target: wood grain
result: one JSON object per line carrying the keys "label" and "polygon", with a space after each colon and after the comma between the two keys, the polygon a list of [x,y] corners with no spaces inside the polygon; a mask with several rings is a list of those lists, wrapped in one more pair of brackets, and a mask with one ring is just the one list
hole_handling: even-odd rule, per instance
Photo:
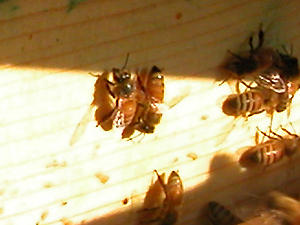
{"label": "wood grain", "polygon": [[[263,22],[266,32],[266,44],[279,49],[283,46],[293,46],[293,54],[299,57],[300,38],[299,33],[299,19],[300,2],[296,1],[201,0],[104,0],[98,1],[92,0],[81,2],[68,12],[70,1],[57,1],[9,0],[0,2],[0,69],[0,125],[0,214],[0,223],[5,225],[60,224],[137,224],[138,211],[149,185],[154,178],[153,169],[169,174],[173,170],[178,170],[185,188],[184,200],[181,216],[177,224],[205,224],[205,214],[202,207],[209,201],[214,200],[235,208],[238,212],[244,199],[262,194],[274,189],[283,189],[290,194],[298,191],[300,173],[298,156],[263,170],[244,171],[238,166],[236,150],[254,144],[254,133],[257,125],[263,130],[269,125],[269,118],[264,114],[254,116],[247,122],[230,118],[222,114],[220,104],[225,96],[232,93],[232,88],[226,84],[220,86],[215,80],[220,77],[217,68],[225,58],[228,50],[235,52],[247,49],[248,38]],[[163,68],[166,78],[166,102],[187,94],[177,105],[166,111],[154,134],[145,136],[140,142],[121,140],[118,129],[107,132],[95,127],[92,114],[86,131],[73,146],[69,146],[70,139],[77,125],[85,114],[92,100],[94,78],[88,72],[100,73],[113,67],[122,67],[128,52],[130,56],[127,68],[131,70],[156,65]],[[298,133],[300,122],[299,116],[300,97],[297,93],[294,99],[290,119]],[[286,112],[274,116],[274,126],[287,125]],[[104,183],[96,177],[100,174],[109,179]],[[121,202],[126,198],[130,199],[127,205]],[[197,157],[191,158],[190,153]]]}

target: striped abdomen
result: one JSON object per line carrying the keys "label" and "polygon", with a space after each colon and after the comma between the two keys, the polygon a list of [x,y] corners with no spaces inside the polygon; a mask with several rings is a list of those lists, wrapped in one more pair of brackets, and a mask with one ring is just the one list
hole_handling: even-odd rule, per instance
{"label": "striped abdomen", "polygon": [[263,97],[260,92],[254,91],[246,91],[246,92],[239,94],[233,94],[229,95],[223,103],[222,107],[223,113],[229,116],[233,116],[235,117],[242,116],[246,116],[250,114],[253,114],[258,113],[263,111]]}
{"label": "striped abdomen", "polygon": [[151,70],[148,77],[146,90],[151,100],[155,102],[156,103],[162,103],[164,100],[164,77],[161,70],[158,67],[154,66],[151,69]]}
{"label": "striped abdomen", "polygon": [[240,158],[239,162],[242,167],[249,167],[254,166],[259,164],[263,166],[267,166],[277,162],[281,160],[284,157],[285,153],[285,147],[281,140],[269,140],[264,143],[251,147],[243,153],[241,157]]}
{"label": "striped abdomen", "polygon": [[226,208],[224,206],[217,202],[216,202],[213,201],[208,203],[208,213],[210,221],[215,225],[235,225],[239,224],[243,222],[241,219],[236,216]]}

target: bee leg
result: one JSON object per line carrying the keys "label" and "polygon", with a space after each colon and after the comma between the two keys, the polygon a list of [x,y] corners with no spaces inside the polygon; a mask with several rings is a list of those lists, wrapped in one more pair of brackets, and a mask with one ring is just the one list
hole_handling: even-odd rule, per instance
{"label": "bee leg", "polygon": [[115,84],[110,81],[106,79],[104,79],[106,83],[106,88],[111,96],[114,98],[115,98],[115,95],[114,94],[111,90],[109,86],[109,85],[114,86]]}
{"label": "bee leg", "polygon": [[271,134],[272,130],[273,118],[273,114],[272,112],[270,120],[270,124],[269,129],[270,127],[269,131],[269,134]]}
{"label": "bee leg", "polygon": [[229,78],[225,78],[219,85],[220,86],[225,83],[225,82],[229,80]]}
{"label": "bee leg", "polygon": [[[273,137],[266,133],[262,131],[257,127],[258,131],[264,135],[264,136],[270,138],[268,139],[272,139],[276,140],[278,138]],[[271,130],[270,131],[271,133],[278,137],[282,138],[282,137]]]}
{"label": "bee leg", "polygon": [[241,81],[239,80],[237,80],[235,87],[237,94],[240,94],[241,92],[239,86],[239,85]]}
{"label": "bee leg", "polygon": [[282,127],[282,125],[279,127],[285,132],[291,136],[296,137],[297,137],[299,136],[290,132],[286,129]]}
{"label": "bee leg", "polygon": [[243,58],[238,55],[234,53],[229,50],[228,49],[228,53],[229,53],[233,56],[240,60],[243,60]]}
{"label": "bee leg", "polygon": [[250,83],[250,85],[246,84],[243,80],[238,81],[243,84],[245,86],[250,89],[252,89],[251,84],[253,83]]}
{"label": "bee leg", "polygon": [[263,108],[262,110],[260,110],[256,112],[254,112],[248,115],[248,117],[253,116],[253,115],[262,113],[264,110]]}
{"label": "bee leg", "polygon": [[259,131],[258,126],[255,134],[255,143],[257,146],[260,142],[259,141]]}

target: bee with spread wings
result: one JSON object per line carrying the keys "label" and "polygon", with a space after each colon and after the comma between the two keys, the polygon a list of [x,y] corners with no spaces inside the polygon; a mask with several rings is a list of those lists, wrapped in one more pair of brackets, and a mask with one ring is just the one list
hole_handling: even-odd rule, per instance
{"label": "bee with spread wings", "polygon": [[[127,55],[126,62],[122,69],[113,68],[111,73],[105,72],[99,75],[90,74],[93,76],[98,78],[97,79],[94,85],[94,98],[87,112],[81,121],[77,126],[71,138],[70,145],[74,144],[84,132],[87,126],[93,108],[96,107],[97,108],[94,115],[97,125],[102,127],[106,131],[111,130],[114,124],[117,127],[125,127],[130,124],[135,114],[137,106],[137,94],[139,90],[137,88],[137,78],[136,74],[130,73],[125,69],[128,59],[129,55]],[[109,75],[112,75],[112,81],[109,80]]]}

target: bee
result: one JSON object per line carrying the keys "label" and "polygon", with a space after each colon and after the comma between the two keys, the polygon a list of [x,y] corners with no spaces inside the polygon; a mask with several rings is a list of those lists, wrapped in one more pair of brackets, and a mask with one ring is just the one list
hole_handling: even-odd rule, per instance
{"label": "bee", "polygon": [[[97,124],[96,126],[101,126],[103,130],[107,131],[111,130],[113,126],[120,127],[124,127],[130,124],[135,114],[137,106],[137,96],[139,91],[137,88],[137,79],[136,74],[128,72],[125,68],[128,62],[129,54],[128,54],[124,65],[122,69],[113,68],[111,73],[107,72],[97,75],[90,73],[91,76],[98,77],[94,85],[94,92],[93,96],[94,98],[87,112],[81,121],[78,125],[70,141],[70,145],[73,145],[84,132],[89,121],[89,115],[92,111],[93,107],[96,107],[94,117]],[[112,82],[109,78],[112,73]]]}
{"label": "bee", "polygon": [[151,103],[163,103],[164,99],[164,76],[162,75],[162,71],[157,66],[153,66],[151,69],[149,74],[147,78],[147,85],[145,89],[146,96],[149,98],[150,98]]}
{"label": "bee", "polygon": [[[148,190],[144,199],[143,205],[143,209],[138,212],[140,212],[140,216],[139,218],[140,224],[156,222],[160,215],[160,213],[162,209],[164,197],[165,197],[164,190],[161,184],[159,179],[158,179],[153,183],[151,184]],[[166,180],[165,179],[165,173],[159,175],[162,181]]]}
{"label": "bee", "polygon": [[280,57],[276,50],[268,47],[263,47],[264,41],[264,33],[262,29],[262,24],[260,27],[258,34],[258,43],[256,47],[253,46],[253,34],[249,39],[248,43],[250,47],[250,50],[239,55],[237,55],[229,51],[233,57],[229,58],[223,67],[225,70],[230,72],[230,77],[224,80],[222,83],[231,78],[235,79],[239,81],[246,78],[255,78],[259,72],[263,71],[269,68],[280,59]]}
{"label": "bee", "polygon": [[299,67],[298,60],[296,57],[292,56],[292,49],[290,55],[287,51],[285,47],[283,47],[285,54],[278,51],[277,52],[280,58],[281,59],[276,62],[276,66],[280,71],[281,76],[283,76],[286,80],[290,81],[294,81],[298,79],[299,79]]}
{"label": "bee", "polygon": [[300,148],[300,140],[298,135],[290,133],[289,131],[282,127],[280,128],[289,135],[285,136],[281,136],[271,130],[270,129],[270,133],[274,136],[271,136],[259,130],[263,135],[269,138],[266,142],[258,143],[258,139],[256,139],[256,145],[251,147],[247,148],[247,150],[243,152],[239,160],[239,164],[243,167],[248,168],[253,167],[259,165],[264,166],[268,166],[282,160],[284,156],[290,157],[296,153]]}
{"label": "bee", "polygon": [[296,200],[281,193],[276,191],[273,191],[267,194],[266,203],[268,208],[277,212],[277,216],[286,224],[291,225],[296,225],[300,224],[300,205],[299,201]]}
{"label": "bee", "polygon": [[295,94],[299,88],[299,86],[294,82],[289,82],[286,84],[286,88],[287,90],[285,92],[281,93],[278,94],[278,103],[275,109],[278,112],[282,112],[287,109],[288,109],[288,117],[289,115],[289,108],[292,102],[292,100]]}
{"label": "bee", "polygon": [[[159,212],[157,217],[152,219],[152,220],[145,221],[142,223],[150,223],[157,222],[161,225],[172,225],[176,223],[178,219],[179,215],[179,214],[178,210],[182,203],[183,197],[183,185],[180,177],[178,173],[174,171],[172,171],[168,178],[167,182],[166,184],[162,176],[158,174],[157,170],[154,170],[158,177],[158,179],[157,179],[161,186],[163,190],[165,197],[163,201],[161,206],[156,207],[156,211],[158,208],[159,210],[155,212]],[[153,210],[155,210],[154,207]]]}
{"label": "bee", "polygon": [[229,210],[224,206],[217,202],[213,201],[212,201],[208,203],[207,207],[209,218],[212,224],[217,225],[235,225],[239,224],[243,222],[244,221],[235,215]]}
{"label": "bee", "polygon": [[164,182],[155,169],[154,172],[158,175],[158,179],[164,190],[165,196],[165,198],[163,202],[163,207],[160,214],[159,220],[161,225],[171,225],[175,224],[178,219],[179,215],[178,209],[182,203],[183,197],[183,185],[180,177],[178,173],[174,171],[172,171],[168,178],[167,183]]}
{"label": "bee", "polygon": [[116,101],[116,106],[114,110],[111,114],[107,115],[107,119],[114,118],[114,125],[117,127],[124,127],[130,124],[135,114],[136,109],[137,105],[137,79],[136,74],[130,73],[125,69],[127,62],[128,56],[126,62],[122,69],[113,68],[112,71],[113,78],[113,82],[106,80],[107,84],[107,88],[110,94]]}
{"label": "bee", "polygon": [[224,101],[222,105],[222,109],[223,113],[229,116],[234,116],[235,118],[240,117],[244,117],[246,118],[255,114],[258,114],[264,111],[266,111],[267,114],[272,115],[278,103],[278,99],[272,90],[264,88],[258,86],[245,91],[243,93],[233,94],[229,95]]}
{"label": "bee", "polygon": [[87,126],[90,121],[90,117],[93,111],[92,111],[95,106],[97,108],[94,113],[94,117],[96,122],[97,122],[96,126],[101,126],[102,130],[108,131],[112,129],[113,125],[113,119],[111,116],[114,111],[116,106],[107,88],[107,83],[106,81],[109,75],[107,71],[99,75],[90,74],[93,76],[98,78],[97,79],[94,85],[94,89],[93,100],[84,116],[78,124],[71,138],[70,143],[71,146],[77,142],[77,141],[84,132]]}
{"label": "bee", "polygon": [[157,104],[163,103],[164,99],[164,77],[161,70],[157,66],[153,66],[149,72],[143,71],[139,73],[137,77],[139,86],[138,86],[142,93],[139,93],[137,99],[138,99],[138,103],[134,117],[130,124],[124,129],[122,134],[122,138],[129,138],[133,134],[135,130],[137,130],[144,134],[149,133],[154,133],[155,125],[159,124],[161,119],[162,115],[157,106]]}
{"label": "bee", "polygon": [[256,80],[257,85],[264,88],[269,89],[275,92],[274,95],[277,95],[277,104],[275,107],[276,112],[281,112],[288,108],[291,104],[293,98],[295,94],[299,88],[299,85],[295,82],[289,81],[284,78],[279,72],[278,69],[277,69],[273,67],[265,71],[258,76]]}
{"label": "bee", "polygon": [[108,131],[112,129],[113,124],[113,120],[111,116],[113,113],[116,106],[114,101],[113,100],[110,95],[109,89],[107,89],[107,82],[108,73],[106,72],[100,75],[96,75],[92,74],[92,76],[98,77],[94,85],[94,89],[93,100],[91,104],[91,106],[95,106],[96,108],[94,116],[96,122],[97,122],[96,126],[101,126],[103,130]]}

